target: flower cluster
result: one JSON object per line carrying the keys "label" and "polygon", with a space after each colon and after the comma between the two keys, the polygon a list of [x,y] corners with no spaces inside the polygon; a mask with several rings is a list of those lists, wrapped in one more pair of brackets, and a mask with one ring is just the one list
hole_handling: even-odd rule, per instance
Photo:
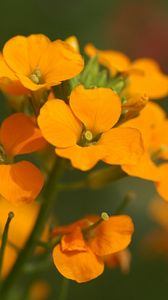
{"label": "flower cluster", "polygon": [[[3,264],[3,274],[6,275],[15,263],[13,271],[20,261],[11,244],[22,249],[22,257],[27,257],[27,252],[32,254],[45,225],[50,224],[52,229],[56,221],[50,218],[55,199],[55,191],[67,186],[58,182],[63,171],[67,170],[70,166],[81,171],[87,172],[82,186],[78,181],[74,187],[101,187],[108,183],[127,175],[153,181],[159,194],[168,202],[168,187],[167,183],[168,169],[168,137],[164,134],[168,128],[168,121],[165,113],[161,106],[151,101],[168,96],[168,76],[163,73],[157,63],[151,59],[144,58],[131,62],[129,58],[122,53],[110,50],[98,50],[91,44],[86,45],[84,56],[81,55],[77,39],[71,36],[64,41],[60,40],[52,41],[43,34],[34,34],[27,37],[23,36],[16,36],[7,41],[3,48],[0,58],[0,87],[10,107],[12,99],[12,114],[2,120],[0,131],[0,194],[2,198],[0,202],[0,228],[2,239],[1,246],[2,250],[6,246]],[[100,215],[89,215],[69,225],[59,226],[51,230],[44,243],[46,251],[52,252],[54,264],[60,273],[67,278],[80,282],[85,282],[95,278],[102,274],[105,265],[112,267],[119,265],[126,271],[129,269],[130,255],[127,247],[131,240],[134,228],[132,220],[129,216],[124,215],[108,216],[106,212]],[[4,229],[8,211],[13,211],[16,215],[10,226],[11,230],[7,244],[3,244]],[[5,258],[10,255],[11,262]],[[29,221],[22,220],[25,216]]]}

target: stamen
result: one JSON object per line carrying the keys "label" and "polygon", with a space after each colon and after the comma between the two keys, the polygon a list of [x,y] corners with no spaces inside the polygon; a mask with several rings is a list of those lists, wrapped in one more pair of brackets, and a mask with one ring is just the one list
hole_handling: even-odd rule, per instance
{"label": "stamen", "polygon": [[99,219],[94,223],[90,225],[82,230],[84,238],[87,240],[93,237],[94,235],[94,229],[99,226],[102,222],[107,221],[108,221],[109,217],[109,216],[106,212],[102,212],[100,218],[101,219]]}
{"label": "stamen", "polygon": [[89,142],[91,142],[93,138],[93,135],[91,131],[87,130],[84,132],[84,138]]}
{"label": "stamen", "polygon": [[29,77],[35,84],[39,84],[42,83],[42,75],[40,69],[36,69],[32,72],[32,75],[31,73]]}

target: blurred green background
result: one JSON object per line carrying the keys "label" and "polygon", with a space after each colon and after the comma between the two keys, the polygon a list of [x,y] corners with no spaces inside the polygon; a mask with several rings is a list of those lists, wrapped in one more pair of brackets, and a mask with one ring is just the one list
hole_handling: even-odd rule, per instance
{"label": "blurred green background", "polygon": [[[104,49],[111,48],[121,50],[127,54],[132,58],[148,56],[155,58],[160,62],[163,70],[168,72],[168,1],[159,1],[107,0],[31,0],[27,1],[21,0],[0,0],[0,43],[1,47],[11,37],[19,34],[28,35],[32,33],[44,33],[52,39],[60,38],[63,39],[71,35],[77,35],[82,48],[88,42],[92,42],[99,48]],[[124,299],[135,300],[159,300],[166,300],[168,296],[168,262],[162,257],[153,260],[145,258],[140,249],[140,244],[145,234],[157,226],[150,218],[148,214],[148,206],[155,193],[154,189],[152,184],[141,180],[126,178],[100,191],[79,191],[63,193],[60,197],[59,201],[56,205],[56,211],[62,224],[70,222],[89,213],[98,213],[105,211],[113,214],[122,201],[126,193],[131,190],[136,192],[137,196],[125,211],[133,217],[135,224],[135,232],[131,248],[133,257],[129,275],[124,275],[118,270],[111,271],[107,269],[101,277],[86,284],[78,284],[70,282],[67,300],[84,299],[92,299],[101,300],[108,299],[119,300]],[[53,294],[50,299],[58,299],[61,277],[53,267],[50,280],[53,285]],[[0,113],[0,119],[4,118],[5,108]],[[163,107],[168,108],[167,100],[164,100]],[[79,177],[80,173],[76,172],[70,175]],[[46,276],[49,278],[48,274],[41,274],[42,278]]]}

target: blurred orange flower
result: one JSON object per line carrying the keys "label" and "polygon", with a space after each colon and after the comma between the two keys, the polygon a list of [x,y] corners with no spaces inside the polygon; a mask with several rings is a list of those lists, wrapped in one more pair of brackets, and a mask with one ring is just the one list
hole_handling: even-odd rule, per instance
{"label": "blurred orange flower", "polygon": [[122,164],[126,163],[135,164],[139,159],[142,154],[143,150],[140,133],[136,129],[128,128],[111,128],[116,124],[120,117],[121,113],[121,102],[119,96],[110,89],[106,88],[84,89],[84,86],[78,86],[71,92],[69,106],[62,100],[56,99],[48,101],[42,108],[38,120],[39,126],[43,134],[47,141],[56,146],[56,152],[58,155],[71,160],[73,166],[84,171],[92,168],[100,159],[110,164]]}
{"label": "blurred orange flower", "polygon": [[164,97],[168,95],[168,75],[163,74],[158,64],[155,60],[146,58],[142,58],[131,62],[128,57],[120,52],[109,50],[99,50],[95,48],[92,44],[88,44],[85,48],[85,52],[91,57],[97,55],[99,62],[103,65],[108,68],[112,76],[114,76],[118,73],[122,73],[127,79],[127,85],[124,93],[129,95],[133,95],[137,93],[143,94],[147,94],[151,99],[156,99]]}
{"label": "blurred orange flower", "polygon": [[52,86],[60,84],[63,81],[71,78],[75,76],[80,73],[83,68],[84,63],[82,57],[67,43],[63,41],[59,40],[54,41],[50,41],[49,38],[42,34],[33,34],[27,37],[23,36],[18,36],[14,37],[7,41],[3,49],[3,60],[2,64],[5,66],[0,70],[0,78],[7,78],[12,81],[18,80],[23,86],[29,90],[34,91],[43,88],[48,88]]}
{"label": "blurred orange flower", "polygon": [[27,161],[20,161],[15,163],[13,160],[15,156],[22,154],[30,153],[39,150],[44,147],[46,143],[41,134],[39,129],[36,126],[30,117],[27,116],[22,113],[16,113],[4,120],[1,126],[0,131],[0,175],[1,179],[0,184],[0,194],[9,201],[16,204],[22,201],[27,202],[34,200],[39,193],[43,185],[44,181],[44,177],[42,173],[31,163]]}
{"label": "blurred orange flower", "polygon": [[93,279],[99,276],[104,271],[104,256],[120,251],[127,247],[131,240],[131,238],[134,228],[131,218],[123,215],[124,216],[115,216],[101,219],[97,216],[91,216],[80,220],[70,225],[56,228],[54,235],[62,235],[61,242],[53,249],[53,257],[55,266],[62,275],[78,282],[85,282]]}
{"label": "blurred orange flower", "polygon": [[121,126],[129,126],[137,129],[141,132],[145,151],[138,163],[134,165],[123,165],[122,168],[126,173],[132,176],[136,176],[145,179],[154,181],[157,190],[162,197],[166,200],[168,200],[168,187],[167,183],[168,167],[168,163],[164,163],[158,164],[158,161],[160,158],[166,160],[168,159],[168,139],[165,133],[167,129],[168,123],[164,110],[158,105],[154,103],[148,103],[144,109],[141,112],[139,116],[125,123]]}
{"label": "blurred orange flower", "polygon": [[105,264],[107,267],[112,269],[116,267],[119,267],[123,273],[128,273],[130,268],[131,256],[131,254],[129,250],[128,249],[124,249],[124,250],[108,255],[104,257],[104,260]]}
{"label": "blurred orange flower", "polygon": [[24,246],[34,226],[36,219],[37,218],[40,206],[39,204],[34,202],[34,203],[28,205],[26,204],[22,204],[18,206],[14,206],[1,197],[0,200],[0,234],[1,236],[9,213],[11,211],[15,212],[14,213],[14,217],[11,223],[8,235],[8,241],[7,245],[5,249],[5,253],[3,262],[2,275],[3,277],[7,275],[12,267],[17,257],[17,251],[14,247],[18,248],[18,250],[22,249]]}

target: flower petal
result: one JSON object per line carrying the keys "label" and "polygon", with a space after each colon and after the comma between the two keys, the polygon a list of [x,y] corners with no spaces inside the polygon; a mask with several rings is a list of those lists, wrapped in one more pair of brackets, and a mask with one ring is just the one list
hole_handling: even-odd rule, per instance
{"label": "flower petal", "polygon": [[61,240],[61,247],[62,251],[87,251],[87,249],[80,227],[76,227],[72,232],[63,236]]}
{"label": "flower petal", "polygon": [[50,85],[54,85],[64,80],[70,79],[71,78],[75,76],[81,72],[84,66],[84,62],[80,54],[78,53],[67,43],[60,40],[53,41],[55,42],[50,43],[48,47],[42,56],[39,64],[39,68],[41,71],[44,77],[44,81],[48,83]]}
{"label": "flower petal", "polygon": [[74,280],[80,283],[89,281],[97,277],[103,273],[104,269],[104,264],[102,260],[94,255],[94,254],[88,247],[87,251],[83,252],[77,251],[63,252],[60,245],[59,245],[54,248],[53,253],[53,257],[54,263],[59,272],[65,277],[69,279]]}
{"label": "flower petal", "polygon": [[96,54],[98,57],[99,63],[107,67],[110,71],[112,75],[115,75],[117,71],[118,72],[123,72],[128,70],[130,63],[130,61],[128,57],[124,54],[118,51],[108,50],[99,50],[95,48],[92,44],[88,44],[85,48],[85,52],[91,57],[95,56]]}
{"label": "flower petal", "polygon": [[132,221],[130,217],[124,215],[122,216],[117,216],[111,217],[106,221],[103,222],[99,225],[97,227],[94,231],[94,237],[89,240],[88,241],[88,245],[95,254],[99,256],[103,256],[111,254],[122,250],[128,246],[131,240],[131,236],[132,236],[134,230],[134,226]]}
{"label": "flower petal", "polygon": [[104,146],[100,145],[96,145],[85,147],[81,147],[77,145],[75,145],[75,146],[67,148],[56,148],[56,154],[60,156],[71,160],[73,167],[77,168],[83,171],[86,171],[90,169],[95,166],[98,161],[104,158],[107,154],[106,148]]}
{"label": "flower petal", "polygon": [[110,89],[106,88],[85,89],[83,86],[79,86],[73,90],[70,96],[70,105],[74,113],[79,120],[83,123],[85,127],[91,131],[96,134],[106,131],[113,127],[119,119],[121,112],[121,102],[119,96]]}
{"label": "flower petal", "polygon": [[158,64],[153,60],[151,59],[139,59],[134,62],[131,67],[131,70],[135,70],[135,72],[131,72],[129,77],[128,78],[129,81],[127,91],[128,89],[128,93],[132,94],[137,93],[146,93],[150,98],[155,99],[161,98],[166,96],[168,93],[168,76],[164,75],[161,71]]}
{"label": "flower petal", "polygon": [[42,136],[42,135],[39,129],[35,124],[31,118],[22,113],[15,113],[3,121],[0,132],[0,139],[8,155],[10,155],[14,156],[18,154],[30,153],[38,150],[43,148],[46,144],[46,142]]}
{"label": "flower petal", "polygon": [[82,126],[77,119],[76,119],[68,105],[63,101],[58,99],[54,99],[54,100],[47,101],[40,111],[40,114],[38,118],[38,123],[43,135],[47,141],[54,145],[58,147],[68,147],[73,146],[77,142],[80,137],[81,132],[82,130]]}
{"label": "flower petal", "polygon": [[168,163],[163,163],[165,164],[162,164],[159,168],[161,179],[157,182],[155,184],[157,191],[164,200],[168,201]]}
{"label": "flower petal", "polygon": [[[151,143],[151,138],[153,141],[153,131],[165,121],[166,117],[165,111],[157,104],[156,103],[148,102],[144,108],[137,117],[130,120],[122,124],[121,127],[130,127],[138,129],[141,133],[142,135],[143,141],[145,148],[148,148]],[[152,119],[151,117],[152,115]]]}
{"label": "flower petal", "polygon": [[8,65],[15,73],[19,73],[24,74],[26,75],[31,73],[31,71],[29,61],[29,57],[27,43],[27,37],[21,36],[16,36],[7,41],[3,49],[3,55],[5,60]]}
{"label": "flower petal", "polygon": [[98,143],[98,144],[102,145],[106,148],[108,152],[108,156],[107,156],[102,160],[106,162],[106,163],[113,164],[134,164],[138,162],[143,153],[143,146],[141,136],[139,131],[135,129],[131,128],[117,127],[119,128],[114,128],[103,134],[100,139]]}
{"label": "flower petal", "polygon": [[154,163],[147,152],[145,152],[138,163],[134,165],[122,165],[122,167],[123,171],[127,173],[128,175],[142,178],[143,179],[154,181],[158,181],[160,177],[160,172],[158,167]]}
{"label": "flower petal", "polygon": [[44,183],[44,177],[42,173],[31,163],[26,161],[22,161],[11,165],[0,165],[0,179],[1,177],[0,186],[0,193],[5,199],[14,204],[17,204],[23,202],[32,202],[38,195]]}

